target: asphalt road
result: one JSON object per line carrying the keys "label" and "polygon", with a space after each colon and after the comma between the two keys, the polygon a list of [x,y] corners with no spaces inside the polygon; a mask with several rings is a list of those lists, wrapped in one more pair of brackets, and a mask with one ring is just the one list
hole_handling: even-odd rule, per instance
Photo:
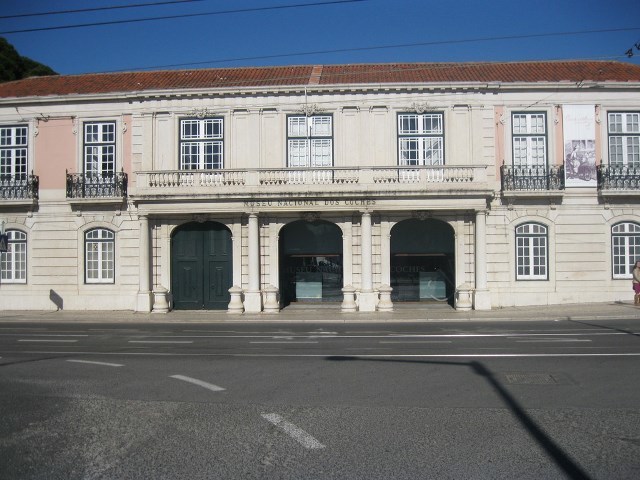
{"label": "asphalt road", "polygon": [[104,324],[0,323],[0,479],[433,479],[640,479],[640,326],[633,320],[585,322],[471,322],[408,324]]}

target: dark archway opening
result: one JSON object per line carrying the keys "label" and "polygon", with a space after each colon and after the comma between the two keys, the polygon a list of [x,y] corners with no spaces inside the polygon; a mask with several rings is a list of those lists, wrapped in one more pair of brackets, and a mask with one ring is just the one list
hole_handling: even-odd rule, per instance
{"label": "dark archway opening", "polygon": [[279,257],[280,299],[282,308],[293,302],[337,302],[342,301],[343,274],[343,256],[342,231],[337,225],[324,221],[315,221],[311,222],[300,220],[288,224],[282,228],[279,237]]}
{"label": "dark archway opening", "polygon": [[420,220],[416,219],[400,221],[391,229],[391,250],[390,267],[392,294],[392,301],[397,302],[447,302],[452,305],[455,291],[455,236],[452,227],[446,223],[435,219]]}

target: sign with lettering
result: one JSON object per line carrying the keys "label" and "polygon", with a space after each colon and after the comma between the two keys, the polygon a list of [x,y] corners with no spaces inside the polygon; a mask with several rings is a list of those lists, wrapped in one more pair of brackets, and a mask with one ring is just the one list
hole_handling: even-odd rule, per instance
{"label": "sign with lettering", "polygon": [[375,205],[376,201],[369,199],[349,199],[341,200],[337,199],[315,200],[289,200],[283,199],[279,200],[244,201],[244,208],[276,208],[297,207],[301,208],[332,207],[339,207],[343,206],[352,207],[362,207]]}

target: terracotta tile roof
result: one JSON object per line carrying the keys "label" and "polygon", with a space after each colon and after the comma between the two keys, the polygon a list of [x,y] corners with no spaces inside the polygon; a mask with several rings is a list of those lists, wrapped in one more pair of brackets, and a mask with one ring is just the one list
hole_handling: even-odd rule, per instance
{"label": "terracotta tile roof", "polygon": [[165,90],[203,90],[217,88],[232,90],[238,88],[349,84],[425,84],[502,82],[569,82],[576,83],[584,81],[640,82],[640,66],[628,63],[608,61],[564,61],[560,62],[458,63],[368,64],[344,65],[262,67],[258,68],[232,68],[113,73],[36,77],[0,84],[0,98],[44,96],[58,96],[82,94],[110,94]]}

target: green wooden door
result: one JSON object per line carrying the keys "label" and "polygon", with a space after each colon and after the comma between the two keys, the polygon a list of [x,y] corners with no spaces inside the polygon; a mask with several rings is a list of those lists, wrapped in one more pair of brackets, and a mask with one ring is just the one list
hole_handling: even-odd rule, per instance
{"label": "green wooden door", "polygon": [[229,291],[232,280],[232,261],[231,234],[225,226],[214,222],[209,222],[202,224],[188,224],[180,228],[173,236],[171,252],[172,264],[172,284],[173,304],[175,309],[227,309],[230,298]]}

